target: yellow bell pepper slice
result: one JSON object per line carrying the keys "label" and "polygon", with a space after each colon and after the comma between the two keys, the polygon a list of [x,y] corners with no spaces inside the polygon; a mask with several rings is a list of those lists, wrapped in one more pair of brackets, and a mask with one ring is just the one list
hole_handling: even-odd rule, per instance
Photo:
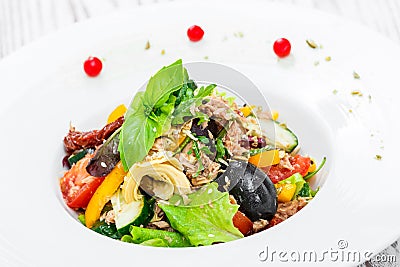
{"label": "yellow bell pepper slice", "polygon": [[276,111],[272,111],[272,115],[271,113],[272,117],[272,120],[277,121],[278,117],[279,117],[279,113]]}
{"label": "yellow bell pepper slice", "polygon": [[111,198],[111,197],[117,190],[121,184],[124,180],[126,173],[121,162],[119,162],[111,172],[106,176],[104,180],[100,185],[95,192],[93,196],[90,200],[85,212],[86,227],[91,228],[98,219],[100,218],[101,212],[105,205]]}
{"label": "yellow bell pepper slice", "polygon": [[277,164],[280,162],[279,151],[280,150],[267,150],[269,151],[264,151],[249,158],[249,162],[258,167],[265,167]]}
{"label": "yellow bell pepper slice", "polygon": [[277,188],[278,196],[278,202],[287,202],[291,201],[296,191],[296,185],[294,184],[276,184],[275,187]]}
{"label": "yellow bell pepper slice", "polygon": [[244,116],[245,117],[247,117],[252,114],[253,110],[253,108],[256,106],[247,106],[249,105],[245,106],[241,108],[240,109],[240,110]]}
{"label": "yellow bell pepper slice", "polygon": [[315,160],[313,158],[309,158],[311,159],[310,167],[309,165],[308,173],[313,172],[315,171],[317,166]]}
{"label": "yellow bell pepper slice", "polygon": [[108,118],[107,122],[108,124],[113,122],[117,120],[119,118],[125,115],[125,114],[127,110],[126,106],[123,104],[121,104],[112,111]]}

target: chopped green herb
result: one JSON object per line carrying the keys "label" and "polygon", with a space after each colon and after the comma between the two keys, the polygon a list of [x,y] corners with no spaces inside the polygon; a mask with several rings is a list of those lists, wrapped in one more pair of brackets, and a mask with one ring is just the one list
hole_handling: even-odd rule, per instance
{"label": "chopped green herb", "polygon": [[207,155],[211,155],[212,153],[208,147],[206,146],[203,147],[199,149]]}
{"label": "chopped green herb", "polygon": [[243,32],[236,32],[235,31],[234,36],[238,38],[243,38],[244,36]]}
{"label": "chopped green herb", "polygon": [[253,155],[259,154],[265,151],[271,150],[275,149],[274,148],[270,146],[266,146],[262,148],[250,149],[249,153],[250,155],[251,156],[255,156]]}
{"label": "chopped green herb", "polygon": [[150,43],[151,42],[147,41],[145,46],[145,50],[151,49],[150,48]]}
{"label": "chopped green herb", "polygon": [[226,149],[221,138],[217,138],[216,141],[216,152],[217,150],[216,158],[217,162],[219,159],[224,159],[224,158],[226,154],[227,156]]}
{"label": "chopped green herb", "polygon": [[350,93],[355,96],[361,96],[359,97],[363,96],[363,95],[360,90],[354,90]]}
{"label": "chopped green herb", "polygon": [[324,157],[321,163],[317,169],[313,172],[311,172],[304,176],[305,181],[306,180],[312,177],[319,172],[324,165],[326,161],[326,157]]}
{"label": "chopped green herb", "polygon": [[354,79],[360,79],[360,76],[357,72],[353,71],[353,75]]}
{"label": "chopped green herb", "polygon": [[208,138],[204,136],[197,136],[198,140],[203,143],[205,144],[209,144],[209,142],[210,142]]}
{"label": "chopped green herb", "polygon": [[313,40],[309,39],[307,39],[306,42],[310,48],[311,47],[312,49],[316,49],[318,46]]}
{"label": "chopped green herb", "polygon": [[197,177],[200,173],[200,172],[204,170],[204,167],[202,163],[201,157],[200,150],[198,146],[198,143],[195,141],[193,141],[193,149],[195,156],[198,161],[199,165],[197,172],[193,175],[193,177]]}
{"label": "chopped green herb", "polygon": [[331,92],[336,95],[338,92],[339,91],[335,89]]}

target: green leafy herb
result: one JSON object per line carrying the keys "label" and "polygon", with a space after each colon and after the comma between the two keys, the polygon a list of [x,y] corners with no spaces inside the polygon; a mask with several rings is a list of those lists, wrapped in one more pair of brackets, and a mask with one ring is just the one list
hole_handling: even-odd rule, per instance
{"label": "green leafy herb", "polygon": [[205,97],[210,96],[216,86],[213,84],[206,87],[197,88],[193,93],[193,97],[185,99],[175,108],[175,110],[173,113],[172,125],[178,125],[182,124],[189,119],[200,118],[201,122],[209,120],[204,113],[198,112],[194,114],[192,112],[193,107],[199,106],[205,101],[206,101]]}
{"label": "green leafy herb", "polygon": [[177,106],[181,103],[186,101],[189,99],[193,98],[194,94],[194,92],[197,88],[197,86],[194,81],[189,79],[186,69],[184,69],[184,83],[181,89],[177,91],[174,92],[174,94],[177,98],[176,103],[175,101],[175,106]]}
{"label": "green leafy herb", "polygon": [[[218,191],[218,183],[211,183],[204,186],[199,190],[187,196],[190,203],[186,205],[177,205],[160,203],[159,206],[164,212],[168,218],[172,227],[178,231],[189,240],[191,244],[195,246],[204,245],[210,245],[219,242],[226,242],[238,239],[243,237],[239,230],[233,226],[232,218],[237,211],[239,206],[230,203],[229,196],[227,192],[222,193]],[[178,203],[176,201],[181,200],[179,203],[185,202],[181,196],[176,195],[170,199],[169,203]]]}
{"label": "green leafy herb", "polygon": [[174,110],[176,98],[173,93],[181,88],[187,79],[187,73],[182,65],[182,60],[179,60],[169,66],[163,68],[150,78],[145,92],[138,92],[135,96],[127,112],[123,126],[120,135],[120,143],[118,147],[123,165],[126,170],[130,168],[135,163],[141,161],[145,157],[152,146],[156,138],[169,129],[171,125],[171,116]]}
{"label": "green leafy herb", "polygon": [[307,180],[312,177],[320,171],[324,165],[326,161],[326,157],[324,157],[321,163],[317,169],[315,171],[311,172],[304,176],[304,179]]}
{"label": "green leafy herb", "polygon": [[202,147],[199,149],[207,155],[211,155],[212,153],[209,148],[210,147],[205,146],[203,147]]}
{"label": "green leafy herb", "polygon": [[97,221],[91,229],[92,230],[102,235],[107,236],[114,239],[121,239],[122,235],[117,231],[115,224],[109,223],[111,224],[108,224],[104,221]]}
{"label": "green leafy herb", "polygon": [[198,140],[204,144],[209,144],[209,142],[210,142],[208,138],[204,136],[197,136]]}
{"label": "green leafy herb", "polygon": [[226,155],[228,155],[229,154],[226,147],[225,147],[221,138],[217,138],[216,141],[216,161],[219,161],[219,159],[225,159]]}
{"label": "green leafy herb", "polygon": [[199,166],[197,171],[193,176],[193,177],[197,177],[200,173],[203,169],[204,171],[204,167],[202,163],[200,151],[199,147],[197,142],[193,140],[193,151],[197,160],[198,160]]}
{"label": "green leafy herb", "polygon": [[314,197],[319,190],[319,188],[316,190],[315,191],[311,189],[311,188],[308,183],[305,183],[301,189],[298,193],[297,195],[301,197]]}
{"label": "green leafy herb", "polygon": [[[181,152],[192,139],[188,136],[186,136],[184,140],[175,151],[174,154],[175,155]],[[192,153],[187,153],[190,154]]]}

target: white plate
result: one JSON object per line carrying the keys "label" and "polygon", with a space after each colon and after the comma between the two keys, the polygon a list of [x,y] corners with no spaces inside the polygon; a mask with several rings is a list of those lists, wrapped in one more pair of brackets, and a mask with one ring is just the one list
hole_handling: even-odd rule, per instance
{"label": "white plate", "polygon": [[[0,62],[0,86],[2,93],[0,104],[1,138],[2,142],[0,199],[2,204],[0,226],[0,266],[110,266],[134,264],[160,264],[167,266],[231,264],[229,266],[246,266],[271,264],[271,254],[266,262],[260,261],[260,254],[267,246],[270,252],[275,251],[273,263],[278,264],[286,258],[292,265],[291,252],[315,251],[320,259],[325,254],[324,266],[355,265],[352,261],[329,259],[325,252],[361,252],[361,262],[365,252],[377,253],[400,236],[398,187],[400,183],[396,169],[399,125],[396,117],[400,113],[395,101],[399,97],[397,72],[400,49],[388,40],[359,26],[315,11],[258,2],[242,4],[230,1],[218,3],[204,2],[195,4],[176,3],[142,8],[83,23],[43,39]],[[254,81],[267,97],[272,108],[280,111],[282,120],[287,122],[298,135],[306,151],[319,159],[326,154],[329,162],[321,175],[320,183],[325,182],[315,200],[298,214],[278,226],[249,238],[209,247],[181,249],[168,249],[145,247],[114,241],[86,229],[71,217],[60,200],[57,177],[61,175],[62,139],[71,121],[80,129],[98,128],[104,121],[108,113],[119,103],[128,104],[136,89],[158,68],[182,57],[185,62],[202,60],[207,55],[209,60],[235,67]],[[82,62],[90,53],[105,58],[105,67],[100,77],[93,79],[87,78],[82,71]],[[292,56],[283,60],[277,60],[271,49],[272,42],[283,35],[293,43]],[[203,26],[206,32],[205,39],[198,43],[190,43],[185,35],[187,27],[195,23]],[[313,50],[304,43],[308,37],[322,44],[325,48]],[[357,89],[363,92],[363,97],[352,96],[350,92]],[[360,73],[361,80],[353,80],[353,69]],[[151,41],[151,48],[145,51],[144,47],[147,40]],[[379,161],[374,159],[376,154],[382,154],[383,159]],[[331,63],[324,60],[325,56],[332,56]],[[233,36],[239,32],[244,33],[242,38]],[[310,262],[304,261],[300,265],[309,266]],[[338,247],[348,244],[343,250]],[[167,52],[161,56],[162,48]]]}

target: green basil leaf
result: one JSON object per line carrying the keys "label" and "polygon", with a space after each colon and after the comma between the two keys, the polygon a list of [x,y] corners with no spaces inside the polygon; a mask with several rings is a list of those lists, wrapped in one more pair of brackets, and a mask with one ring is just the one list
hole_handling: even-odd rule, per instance
{"label": "green basil leaf", "polygon": [[182,65],[182,61],[181,59],[168,66],[163,68],[159,71],[152,77],[150,79],[146,87],[146,90],[144,94],[144,104],[152,109],[161,107],[164,103],[168,101],[169,95],[175,91],[179,90],[182,86],[184,82],[184,69]]}
{"label": "green basil leaf", "polygon": [[163,68],[150,78],[145,92],[138,92],[135,96],[125,116],[125,121],[122,127],[119,146],[118,149],[120,153],[121,160],[126,171],[135,163],[142,160],[147,154],[151,148],[156,138],[166,131],[170,129],[171,125],[171,117],[175,106],[176,96],[172,95],[175,91],[179,90],[188,79],[187,71],[182,67],[182,60],[178,60],[169,66]]}
{"label": "green basil leaf", "polygon": [[151,148],[156,138],[156,134],[158,130],[158,124],[152,120],[146,117],[143,105],[141,109],[140,107],[137,112],[133,114],[126,118],[120,134],[120,142],[121,146],[119,146],[120,154],[123,155],[121,159],[125,168],[125,169],[129,169],[133,164],[140,161],[144,159],[148,152]]}
{"label": "green basil leaf", "polygon": [[136,113],[140,109],[143,107],[143,99],[144,91],[141,91],[137,92],[128,109],[125,115],[125,118],[129,117],[132,114]]}

